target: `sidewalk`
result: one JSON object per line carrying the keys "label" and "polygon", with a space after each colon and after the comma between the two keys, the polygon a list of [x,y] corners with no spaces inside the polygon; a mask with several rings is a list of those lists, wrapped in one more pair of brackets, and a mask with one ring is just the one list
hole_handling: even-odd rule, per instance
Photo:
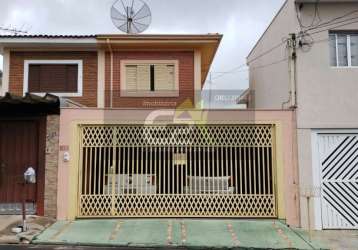
{"label": "sidewalk", "polygon": [[50,225],[56,221],[50,218],[31,215],[27,216],[27,225],[28,231],[16,234],[12,232],[12,228],[22,225],[22,215],[0,215],[0,244],[16,244],[25,242],[29,242],[37,235]]}
{"label": "sidewalk", "polygon": [[304,232],[295,231],[285,225],[277,220],[225,220],[191,219],[131,219],[121,220],[109,219],[105,220],[101,219],[96,220],[92,220],[60,221],[54,224],[37,237],[32,243],[37,244],[58,244],[104,246],[141,247],[158,247],[163,248],[174,247],[197,248],[230,248],[243,249],[247,248],[264,249],[319,249],[323,248],[319,243],[309,243]]}

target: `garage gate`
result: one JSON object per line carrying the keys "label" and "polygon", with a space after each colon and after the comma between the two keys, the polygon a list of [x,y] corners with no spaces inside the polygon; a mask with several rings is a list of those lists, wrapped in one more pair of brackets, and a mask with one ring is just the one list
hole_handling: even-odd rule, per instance
{"label": "garage gate", "polygon": [[80,132],[79,204],[77,217],[202,217],[206,216],[223,217],[276,217],[277,213],[274,183],[274,166],[273,125],[173,125],[169,126],[135,125],[81,125]]}
{"label": "garage gate", "polygon": [[358,229],[358,134],[333,134],[319,134],[318,139],[318,149],[320,168],[321,186],[322,225],[324,229]]}

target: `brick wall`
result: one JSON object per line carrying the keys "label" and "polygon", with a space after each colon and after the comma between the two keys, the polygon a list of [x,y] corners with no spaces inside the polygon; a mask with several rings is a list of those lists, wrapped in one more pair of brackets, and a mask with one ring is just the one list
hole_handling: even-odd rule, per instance
{"label": "brick wall", "polygon": [[[140,52],[136,51],[126,52],[116,51],[113,56],[113,107],[128,108],[171,108],[183,105],[184,102],[186,107],[188,107],[190,103],[194,103],[194,53],[189,51],[187,52],[183,51],[151,52]],[[125,59],[134,60],[179,60],[179,97],[120,97],[120,64],[121,60],[127,60]],[[106,52],[105,69],[105,106],[110,107],[110,54]]]}
{"label": "brick wall", "polygon": [[[114,53],[113,76],[113,107],[128,108],[171,108],[183,105],[184,102],[187,108],[194,100],[194,53],[189,51],[144,52],[136,51],[124,52],[118,51]],[[120,61],[124,59],[137,60],[179,60],[179,97],[120,97]],[[22,95],[23,89],[24,65],[24,60],[83,60],[83,97],[71,97],[72,100],[80,103],[86,106],[93,107],[97,107],[97,52],[70,52],[66,51],[50,52],[17,52],[10,52],[10,63],[9,86],[10,92],[18,95]],[[107,51],[105,62],[105,106],[110,107],[110,55]]]}
{"label": "brick wall", "polygon": [[58,171],[58,167],[59,135],[59,115],[47,115],[46,130],[46,145],[45,168],[45,183],[44,206],[44,216],[56,218],[57,212],[57,183]]}
{"label": "brick wall", "polygon": [[9,84],[9,91],[14,94],[21,95],[23,94],[24,61],[25,60],[83,60],[83,97],[71,97],[72,100],[80,103],[86,106],[93,107],[97,107],[97,52],[82,51],[78,52],[75,51],[71,52],[66,51],[50,52],[10,52],[10,61]]}

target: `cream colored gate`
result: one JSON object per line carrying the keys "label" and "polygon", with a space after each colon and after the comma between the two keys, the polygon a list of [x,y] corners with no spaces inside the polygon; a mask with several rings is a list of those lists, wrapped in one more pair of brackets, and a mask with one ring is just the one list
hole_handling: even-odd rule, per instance
{"label": "cream colored gate", "polygon": [[80,148],[79,199],[78,217],[201,217],[205,216],[226,217],[276,217],[276,203],[274,183],[273,136],[273,125],[200,125],[196,126],[180,125],[167,126],[127,125],[82,125],[81,130]]}

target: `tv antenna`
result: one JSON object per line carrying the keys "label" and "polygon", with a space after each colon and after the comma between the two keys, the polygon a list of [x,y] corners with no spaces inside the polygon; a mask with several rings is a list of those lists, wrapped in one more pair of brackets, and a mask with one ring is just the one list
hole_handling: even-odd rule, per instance
{"label": "tv antenna", "polygon": [[23,34],[27,34],[28,32],[24,30],[10,27],[6,27],[0,26],[0,31],[2,31],[10,33],[14,35]]}
{"label": "tv antenna", "polygon": [[149,7],[146,3],[141,0],[118,0],[111,6],[111,18],[114,25],[120,30],[128,34],[134,34],[141,33],[146,30],[149,26],[151,22],[151,12]]}

